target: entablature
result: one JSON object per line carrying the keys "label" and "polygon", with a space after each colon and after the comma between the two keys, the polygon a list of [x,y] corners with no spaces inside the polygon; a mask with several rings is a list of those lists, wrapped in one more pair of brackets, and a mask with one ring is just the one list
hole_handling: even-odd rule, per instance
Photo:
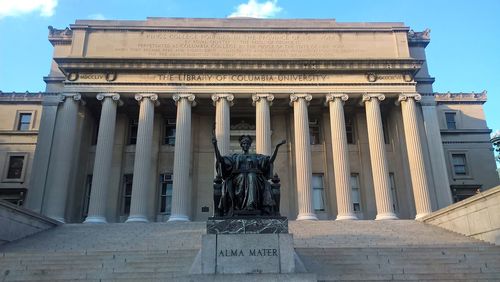
{"label": "entablature", "polygon": [[72,72],[91,71],[135,71],[139,72],[148,71],[227,71],[247,72],[250,71],[257,72],[285,72],[289,73],[298,72],[368,72],[373,71],[410,73],[413,76],[421,67],[424,62],[423,60],[410,59],[389,59],[345,60],[232,60],[211,60],[147,59],[143,58],[121,59],[97,58],[65,58],[54,58],[62,72],[67,75]]}

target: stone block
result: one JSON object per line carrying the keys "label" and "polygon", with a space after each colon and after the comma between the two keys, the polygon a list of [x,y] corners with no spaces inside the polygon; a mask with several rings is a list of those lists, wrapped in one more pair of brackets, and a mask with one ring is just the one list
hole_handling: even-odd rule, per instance
{"label": "stone block", "polygon": [[280,273],[291,273],[295,272],[295,253],[293,245],[293,236],[289,234],[279,234],[279,243],[280,265]]}
{"label": "stone block", "polygon": [[215,275],[191,275],[184,281],[195,282],[231,282],[235,281],[242,282],[259,282],[263,281],[276,282],[313,282],[317,281],[316,274],[308,273],[298,273],[293,274],[237,274]]}
{"label": "stone block", "polygon": [[201,250],[194,262],[190,272],[192,274],[235,274],[270,273],[291,273],[295,272],[295,261],[293,243],[293,238],[291,234],[208,234],[203,236]]}
{"label": "stone block", "polygon": [[475,234],[485,232],[491,229],[491,225],[490,220],[487,209],[482,209],[480,210],[472,213],[468,215],[468,220],[470,228],[470,234]]}
{"label": "stone block", "polygon": [[279,236],[272,234],[254,234],[226,235],[217,235],[216,264],[216,273],[280,273],[280,261]]}
{"label": "stone block", "polygon": [[210,218],[207,222],[207,234],[265,234],[288,233],[288,219],[285,217],[260,217],[258,218],[253,218],[249,219],[241,218]]}

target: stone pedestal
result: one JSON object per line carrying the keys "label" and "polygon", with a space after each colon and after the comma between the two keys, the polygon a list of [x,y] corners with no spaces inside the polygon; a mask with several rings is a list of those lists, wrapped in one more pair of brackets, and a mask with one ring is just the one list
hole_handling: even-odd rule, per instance
{"label": "stone pedestal", "polygon": [[288,220],[284,217],[264,217],[248,219],[237,218],[231,219],[222,219],[212,218],[207,221],[207,234],[202,236],[202,246],[191,269],[191,274],[262,274],[266,273],[270,274],[295,273],[297,269],[304,268],[294,251],[293,244],[293,236],[288,233]]}
{"label": "stone pedestal", "polygon": [[226,219],[214,217],[207,220],[207,234],[278,234],[276,233],[288,234],[288,219],[285,217],[264,217],[248,219],[235,218],[233,219]]}

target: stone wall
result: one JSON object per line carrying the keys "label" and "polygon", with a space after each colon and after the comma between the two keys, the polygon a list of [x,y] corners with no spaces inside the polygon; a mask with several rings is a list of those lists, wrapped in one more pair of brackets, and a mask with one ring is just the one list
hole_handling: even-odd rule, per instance
{"label": "stone wall", "polygon": [[0,201],[0,245],[12,241],[20,239],[57,226],[59,223],[51,219],[28,210],[9,203],[5,201]]}
{"label": "stone wall", "polygon": [[459,202],[437,211],[419,220],[420,221],[471,237],[495,244],[500,245],[500,215],[500,186],[487,190],[465,200]]}

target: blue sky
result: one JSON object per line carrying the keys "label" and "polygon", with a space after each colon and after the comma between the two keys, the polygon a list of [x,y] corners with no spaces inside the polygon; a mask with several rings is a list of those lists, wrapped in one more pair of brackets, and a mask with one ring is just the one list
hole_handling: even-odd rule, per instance
{"label": "blue sky", "polygon": [[474,92],[488,91],[488,101],[485,105],[485,109],[488,126],[495,131],[500,130],[500,76],[497,68],[500,64],[500,0],[482,0],[470,1],[459,0],[407,1],[373,0],[329,1],[311,0],[307,1],[289,0],[222,0],[218,1],[198,0],[144,0],[140,1],[114,0],[0,0],[0,90],[5,92],[14,91],[43,91],[45,86],[42,78],[49,73],[52,48],[47,39],[49,25],[59,28],[64,28],[78,19],[128,19],[143,20],[147,17],[209,17],[222,18],[237,14],[247,14],[259,17],[284,18],[333,18],[340,22],[402,22],[416,31],[421,31],[427,28],[431,28],[431,42],[427,48],[427,54],[430,74],[435,77],[434,92]]}

